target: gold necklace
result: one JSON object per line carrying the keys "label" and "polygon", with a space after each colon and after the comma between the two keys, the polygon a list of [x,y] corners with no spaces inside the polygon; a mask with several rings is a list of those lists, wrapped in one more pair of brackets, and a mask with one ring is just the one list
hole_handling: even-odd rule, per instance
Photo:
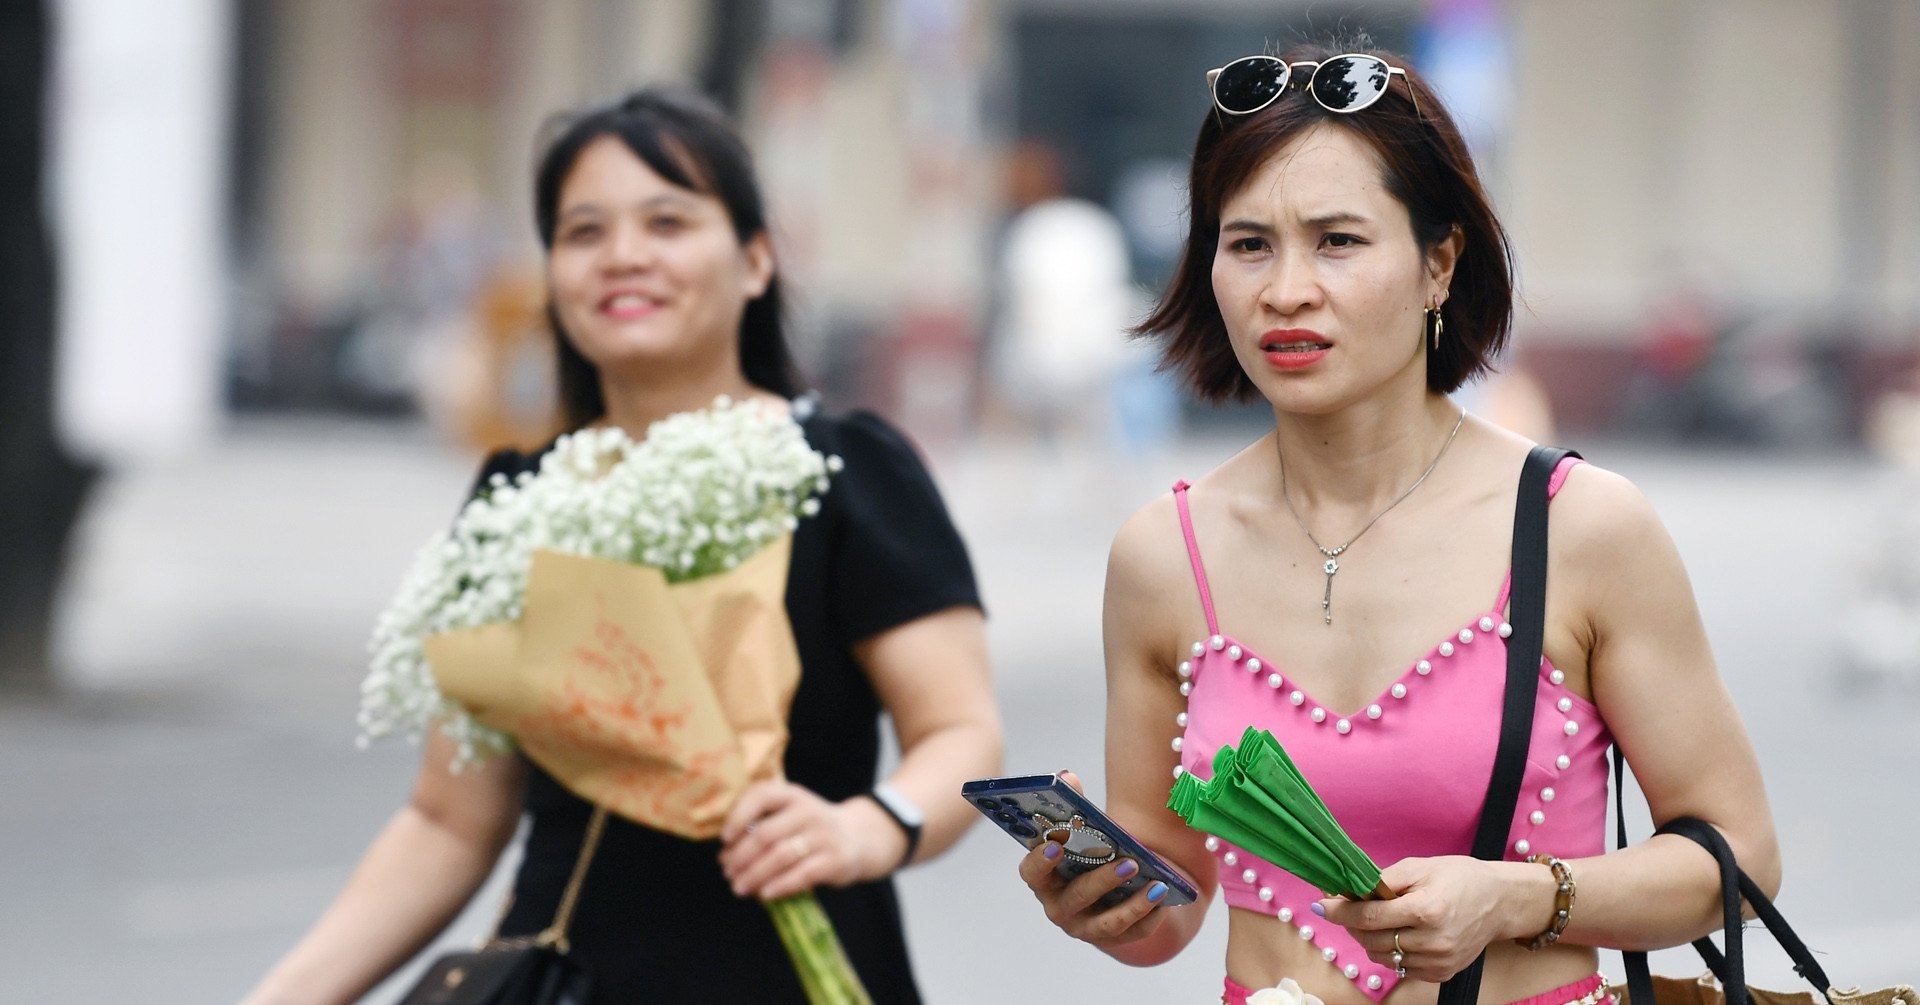
{"label": "gold necklace", "polygon": [[1299,527],[1313,545],[1325,558],[1323,566],[1326,582],[1322,605],[1325,625],[1332,625],[1331,594],[1334,577],[1340,569],[1338,558],[1365,534],[1379,519],[1405,499],[1426,480],[1440,462],[1463,425],[1466,412],[1462,409],[1452,430],[1430,463],[1418,478],[1385,507],[1377,513],[1348,541],[1332,548],[1321,545],[1295,507],[1289,495],[1284,457],[1280,449],[1280,436],[1276,430],[1276,454],[1279,459],[1283,498]]}

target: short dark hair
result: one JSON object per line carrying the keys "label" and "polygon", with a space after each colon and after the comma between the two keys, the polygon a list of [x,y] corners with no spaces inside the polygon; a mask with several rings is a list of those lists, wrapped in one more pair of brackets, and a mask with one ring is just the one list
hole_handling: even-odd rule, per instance
{"label": "short dark hair", "polygon": [[[749,150],[734,126],[717,105],[689,89],[657,85],[636,91],[612,104],[588,108],[557,119],[539,157],[535,183],[535,218],[542,247],[550,250],[554,241],[561,187],[584,148],[603,136],[616,137],[656,173],[675,185],[716,197],[725,207],[738,240],[743,244],[769,229]],[[747,302],[740,326],[740,357],[745,378],[753,385],[787,398],[799,394],[802,383],[786,340],[780,286],[776,272],[761,295]],[[578,427],[601,417],[605,408],[597,368],[572,345],[551,302],[546,312],[555,342],[561,403],[568,427]]]}
{"label": "short dark hair", "polygon": [[[1175,273],[1155,309],[1134,332],[1161,342],[1162,368],[1179,371],[1199,398],[1212,402],[1253,400],[1259,393],[1233,353],[1210,281],[1222,206],[1277,150],[1315,125],[1326,123],[1352,131],[1378,154],[1386,189],[1408,209],[1416,243],[1429,251],[1458,228],[1465,241],[1442,312],[1444,333],[1439,350],[1428,352],[1427,383],[1432,390],[1447,394],[1487,368],[1507,343],[1512,321],[1513,279],[1509,241],[1486,196],[1463,138],[1435,93],[1410,69],[1400,87],[1394,86],[1373,106],[1351,114],[1332,113],[1293,88],[1260,112],[1230,117],[1209,106],[1195,145],[1189,183],[1189,234]],[[1279,55],[1288,62],[1320,61],[1346,52],[1366,52],[1401,68],[1408,64],[1400,55],[1364,48],[1306,44]]]}

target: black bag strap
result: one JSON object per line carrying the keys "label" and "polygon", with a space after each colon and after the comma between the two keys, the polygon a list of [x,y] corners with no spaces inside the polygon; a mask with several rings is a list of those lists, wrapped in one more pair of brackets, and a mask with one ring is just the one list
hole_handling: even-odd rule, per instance
{"label": "black bag strap", "polygon": [[[1655,832],[1678,834],[1699,843],[1713,855],[1720,870],[1725,948],[1724,953],[1706,936],[1691,944],[1722,985],[1728,1005],[1750,1005],[1744,967],[1744,927],[1741,904],[1742,896],[1795,965],[1794,970],[1826,998],[1833,985],[1813,954],[1754,880],[1739,867],[1731,848],[1716,828],[1695,818],[1681,816],[1659,827]],[[1656,1001],[1646,952],[1622,952],[1623,961],[1628,980],[1629,997],[1633,1005],[1647,1005]],[[1623,798],[1625,765],[1617,745],[1613,753],[1618,847],[1627,847]]]}
{"label": "black bag strap", "polygon": [[[1507,676],[1501,722],[1501,732],[1487,794],[1473,846],[1474,858],[1499,861],[1504,855],[1520,793],[1537,696],[1545,622],[1545,591],[1547,575],[1547,543],[1548,487],[1553,473],[1564,458],[1579,454],[1560,448],[1537,446],[1530,451],[1520,474],[1512,543],[1510,598],[1512,634],[1507,641]],[[1473,963],[1440,986],[1438,1005],[1472,1005],[1477,1001],[1485,951]]]}

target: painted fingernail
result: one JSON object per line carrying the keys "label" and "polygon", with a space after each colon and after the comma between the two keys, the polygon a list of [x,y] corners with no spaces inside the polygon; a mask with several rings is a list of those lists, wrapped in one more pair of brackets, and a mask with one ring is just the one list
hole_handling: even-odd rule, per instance
{"label": "painted fingernail", "polygon": [[1157,903],[1164,898],[1167,892],[1168,888],[1164,882],[1156,881],[1150,887],[1147,893],[1147,899],[1152,903]]}
{"label": "painted fingernail", "polygon": [[1137,862],[1131,859],[1123,860],[1116,868],[1115,875],[1120,878],[1126,879],[1131,877],[1137,873],[1139,868]]}
{"label": "painted fingernail", "polygon": [[1046,841],[1042,850],[1042,856],[1050,861],[1058,859],[1062,852],[1062,845],[1052,841]]}
{"label": "painted fingernail", "polygon": [[1310,907],[1311,911],[1316,915],[1324,918],[1326,915],[1326,909],[1321,903],[1315,902]]}

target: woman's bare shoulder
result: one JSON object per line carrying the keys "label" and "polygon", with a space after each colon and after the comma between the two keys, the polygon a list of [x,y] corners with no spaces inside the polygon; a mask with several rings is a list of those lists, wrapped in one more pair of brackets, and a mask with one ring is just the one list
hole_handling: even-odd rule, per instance
{"label": "woman's bare shoulder", "polygon": [[1625,476],[1590,462],[1573,465],[1553,503],[1550,525],[1556,545],[1564,545],[1585,557],[1598,558],[1624,545],[1645,544],[1668,537],[1655,508],[1638,486]]}
{"label": "woman's bare shoulder", "polygon": [[1169,573],[1185,569],[1188,564],[1175,492],[1170,491],[1156,496],[1136,510],[1120,527],[1113,538],[1109,555],[1109,590],[1117,586],[1153,583],[1163,580]]}

